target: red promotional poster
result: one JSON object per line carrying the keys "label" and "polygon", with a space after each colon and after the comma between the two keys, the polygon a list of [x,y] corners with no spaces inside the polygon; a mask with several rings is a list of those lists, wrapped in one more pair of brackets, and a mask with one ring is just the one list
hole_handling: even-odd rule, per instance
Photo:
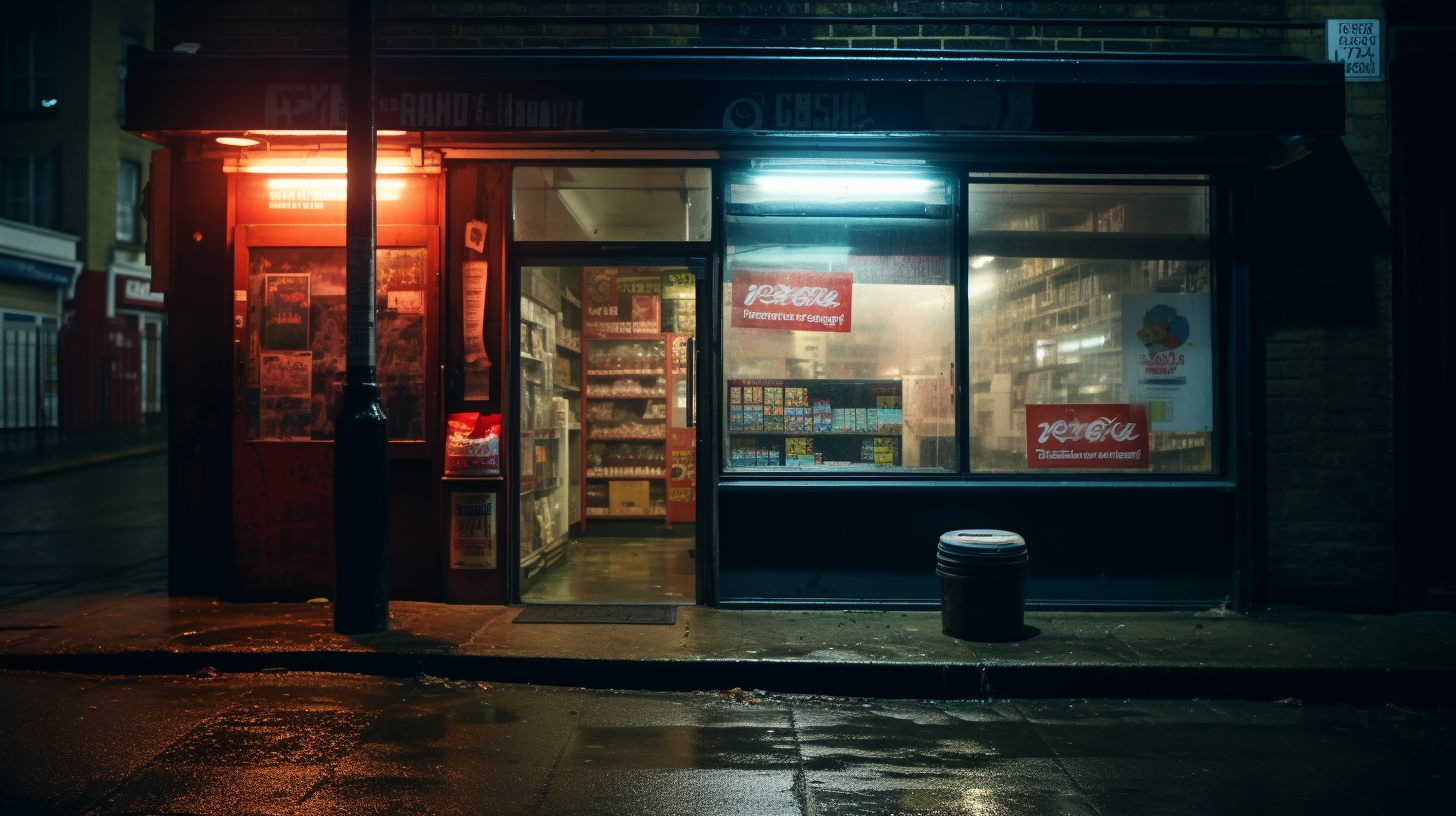
{"label": "red promotional poster", "polygon": [[853,273],[740,271],[733,272],[729,307],[732,327],[850,333],[851,300]]}
{"label": "red promotional poster", "polygon": [[1026,408],[1027,462],[1030,468],[1148,469],[1150,465],[1147,416],[1145,406],[1130,404],[1028,404]]}

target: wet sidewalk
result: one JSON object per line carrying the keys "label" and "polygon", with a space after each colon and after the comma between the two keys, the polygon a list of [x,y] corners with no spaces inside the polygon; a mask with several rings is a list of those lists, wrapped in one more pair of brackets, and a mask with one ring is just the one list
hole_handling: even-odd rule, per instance
{"label": "wet sidewalk", "polygon": [[578,687],[659,690],[754,688],[778,692],[932,699],[1053,698],[1296,699],[1307,702],[1391,702],[1446,706],[1456,703],[1456,620],[1448,615],[1381,616],[1298,611],[1245,615],[1225,611],[1027,613],[1028,638],[1014,643],[974,643],[942,635],[939,612],[757,611],[680,607],[673,624],[516,624],[521,608],[393,602],[389,632],[351,637],[333,633],[330,604],[234,604],[211,599],[162,597],[158,584],[139,576],[84,593],[59,595],[0,608],[0,668],[128,674],[282,670],[344,672],[397,677],[427,675],[460,679]]}
{"label": "wet sidewalk", "polygon": [[168,435],[165,424],[79,430],[47,429],[8,430],[0,433],[0,484],[112,461],[122,458],[159,452],[167,449]]}
{"label": "wet sidewalk", "polygon": [[[1028,612],[1028,638],[1014,643],[975,643],[944,636],[939,612],[800,610],[765,611],[678,607],[672,624],[516,624],[519,607],[393,602],[389,632],[351,638],[333,633],[330,604],[240,604],[205,598],[166,598],[165,563],[155,562],[53,594],[0,606],[0,668],[115,674],[243,672],[277,669],[354,673],[394,677],[428,676],[577,687],[680,691],[741,688],[776,692],[932,699],[1055,698],[1297,699],[1309,702],[1396,702],[1448,706],[1456,702],[1456,619],[1447,613],[1394,616],[1288,611],[1243,615],[1219,609],[1167,612]],[[15,436],[0,439],[0,483],[166,448],[164,432],[133,430],[47,441],[46,452],[20,452]]]}

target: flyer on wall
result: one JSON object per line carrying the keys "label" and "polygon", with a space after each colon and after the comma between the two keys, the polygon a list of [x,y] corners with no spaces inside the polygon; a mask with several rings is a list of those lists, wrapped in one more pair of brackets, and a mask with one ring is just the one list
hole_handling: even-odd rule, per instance
{"label": "flyer on wall", "polygon": [[495,530],[495,495],[487,493],[452,493],[450,503],[450,567],[457,569],[495,569],[497,565]]}
{"label": "flyer on wall", "polygon": [[1213,379],[1213,352],[1209,294],[1128,294],[1121,295],[1124,399],[1130,402],[1146,405],[1151,431],[1213,431],[1214,398]]}
{"label": "flyer on wall", "polygon": [[486,399],[490,398],[489,373],[491,362],[484,345],[484,320],[489,266],[487,261],[465,261],[462,265],[463,278],[462,321],[465,347],[464,352],[465,373],[464,394],[465,399]]}

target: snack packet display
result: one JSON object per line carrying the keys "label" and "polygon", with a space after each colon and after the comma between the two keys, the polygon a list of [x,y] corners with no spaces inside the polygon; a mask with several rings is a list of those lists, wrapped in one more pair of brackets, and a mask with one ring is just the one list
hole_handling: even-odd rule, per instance
{"label": "snack packet display", "polygon": [[500,445],[501,415],[465,412],[449,414],[446,442],[445,475],[500,475]]}

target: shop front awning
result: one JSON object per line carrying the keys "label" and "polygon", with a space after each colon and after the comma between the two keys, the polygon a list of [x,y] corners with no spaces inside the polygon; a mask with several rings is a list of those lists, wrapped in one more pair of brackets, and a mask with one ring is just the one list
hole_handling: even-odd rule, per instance
{"label": "shop front awning", "polygon": [[[378,57],[378,127],[383,130],[448,133],[479,132],[598,134],[618,132],[702,134],[719,140],[758,136],[938,134],[1048,137],[1143,138],[1317,136],[1344,132],[1344,87],[1340,64],[1274,57],[813,50],[700,49],[677,51],[654,50],[389,53]],[[137,53],[128,66],[126,130],[157,136],[191,132],[328,130],[345,128],[345,55]]]}

